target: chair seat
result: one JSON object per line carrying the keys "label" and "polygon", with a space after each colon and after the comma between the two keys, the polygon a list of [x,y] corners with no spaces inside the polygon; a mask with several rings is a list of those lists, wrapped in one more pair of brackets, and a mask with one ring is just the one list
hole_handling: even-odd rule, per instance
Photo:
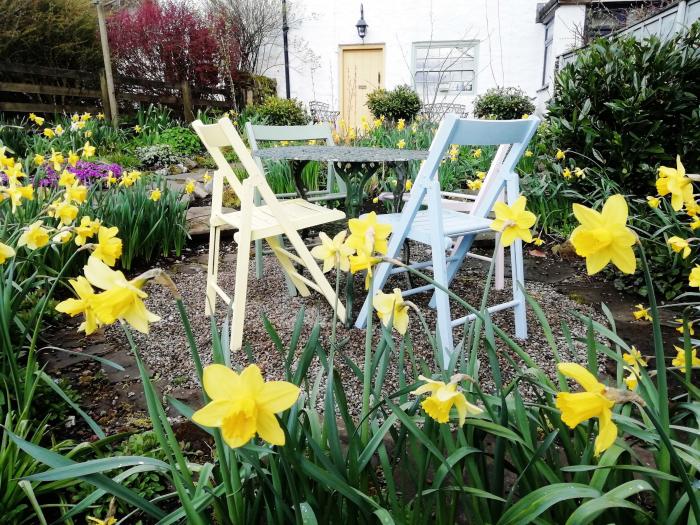
{"label": "chair seat", "polygon": [[[445,236],[448,238],[459,237],[466,234],[476,233],[490,229],[491,219],[476,217],[470,214],[442,208],[441,212]],[[436,220],[435,213],[428,210],[420,210],[417,214],[408,231],[407,238],[426,244],[431,244],[432,238],[432,223]],[[378,215],[377,220],[382,223],[391,224],[395,232],[403,215],[400,213]],[[447,247],[451,243],[446,242]]]}
{"label": "chair seat", "polygon": [[[287,226],[292,229],[298,230],[344,219],[346,214],[339,210],[328,208],[300,199],[278,201]],[[254,207],[251,222],[251,240],[263,239],[282,234],[283,230],[280,223],[267,205]],[[224,224],[228,224],[240,230],[242,219],[242,211],[238,211],[229,213],[221,214],[212,217],[211,226],[220,226]]]}

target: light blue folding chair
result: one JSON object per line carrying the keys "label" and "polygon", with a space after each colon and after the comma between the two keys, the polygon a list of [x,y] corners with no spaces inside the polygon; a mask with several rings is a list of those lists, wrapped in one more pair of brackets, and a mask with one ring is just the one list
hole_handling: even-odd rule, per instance
{"label": "light blue folding chair", "polygon": [[[380,215],[378,220],[394,225],[386,256],[396,259],[405,240],[410,239],[430,246],[432,260],[410,264],[417,269],[432,268],[434,280],[447,289],[468,254],[477,234],[489,230],[491,221],[488,216],[500,195],[505,192],[506,202],[511,206],[519,195],[519,179],[515,169],[537,128],[540,119],[534,117],[524,120],[497,121],[461,119],[450,113],[440,124],[430,148],[428,157],[418,173],[409,198],[401,213]],[[490,170],[469,214],[444,207],[438,177],[438,170],[440,163],[451,144],[466,145],[496,145],[509,147],[499,167]],[[448,293],[428,284],[402,291],[404,297],[427,291],[433,291],[431,307],[437,307],[437,329],[442,347],[443,367],[448,367],[454,352],[453,328],[476,318],[473,314],[452,320]],[[513,300],[489,307],[487,311],[492,312],[513,308],[515,319],[515,336],[524,340],[527,336],[526,307],[524,293],[524,274],[521,240],[516,240],[510,248]],[[373,284],[355,324],[359,329],[366,326],[371,298],[384,287],[390,275],[408,271],[388,263],[381,263],[375,271]],[[445,252],[454,245],[449,257]],[[427,199],[427,209],[420,209]]]}

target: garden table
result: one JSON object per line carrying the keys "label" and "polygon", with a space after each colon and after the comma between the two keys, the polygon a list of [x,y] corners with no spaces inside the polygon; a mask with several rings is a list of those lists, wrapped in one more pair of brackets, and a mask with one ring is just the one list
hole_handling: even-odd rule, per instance
{"label": "garden table", "polygon": [[[369,179],[382,165],[393,168],[397,176],[397,183],[394,189],[394,201],[397,212],[403,201],[403,195],[408,173],[407,162],[425,160],[428,155],[428,150],[413,150],[367,147],[311,145],[283,146],[261,149],[253,152],[258,158],[268,160],[285,160],[291,162],[291,170],[298,193],[305,199],[305,195],[301,175],[304,168],[310,161],[332,162],[339,177],[345,182],[347,189],[345,201],[345,210],[347,218],[355,218],[359,216],[362,207],[364,187]],[[353,315],[352,311],[354,294],[352,278],[348,278],[346,286],[346,326],[350,326]]]}
{"label": "garden table", "polygon": [[371,176],[383,165],[394,169],[397,176],[397,183],[394,193],[396,203],[401,203],[407,177],[407,162],[427,159],[428,150],[415,150],[363,147],[311,145],[285,146],[266,148],[253,152],[258,158],[268,160],[286,160],[290,162],[293,176],[298,193],[305,198],[301,174],[305,166],[311,161],[332,162],[337,174],[347,185],[347,193],[345,201],[346,215],[351,219],[359,216],[363,200],[363,188]]}

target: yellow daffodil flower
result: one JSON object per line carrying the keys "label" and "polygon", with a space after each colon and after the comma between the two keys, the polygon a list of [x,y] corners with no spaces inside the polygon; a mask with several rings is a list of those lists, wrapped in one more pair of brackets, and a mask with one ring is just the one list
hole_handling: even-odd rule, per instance
{"label": "yellow daffodil flower", "polygon": [[693,187],[691,179],[686,176],[684,167],[679,156],[677,156],[677,168],[663,167],[659,167],[659,175],[656,182],[656,187],[659,194],[663,196],[671,193],[671,206],[676,211],[680,211],[684,204],[695,204],[693,196]]}
{"label": "yellow daffodil flower", "polygon": [[88,522],[89,520],[92,524],[97,525],[114,525],[119,521],[114,517],[112,516],[108,517],[104,520],[99,519],[91,516],[87,517]]}
{"label": "yellow daffodil flower", "polygon": [[45,128],[43,131],[43,135],[48,138],[51,139],[55,137],[56,135],[52,128]]}
{"label": "yellow daffodil flower", "polygon": [[615,403],[605,396],[607,387],[598,381],[596,377],[585,368],[575,363],[559,363],[557,367],[560,373],[569,378],[573,379],[581,385],[585,391],[575,393],[561,392],[557,394],[555,404],[561,412],[561,420],[572,429],[582,422],[594,417],[599,419],[599,433],[595,441],[595,455],[598,456],[612,445],[617,437],[617,427],[612,420],[612,409]]}
{"label": "yellow daffodil flower", "polygon": [[578,255],[586,258],[587,270],[590,276],[602,270],[610,261],[624,273],[632,274],[636,269],[636,258],[632,247],[636,241],[636,234],[626,226],[628,213],[627,203],[622,195],[613,195],[606,200],[601,213],[577,203],[573,205],[573,213],[581,224],[572,232],[571,241]]}
{"label": "yellow daffodil flower", "polygon": [[566,155],[565,152],[560,149],[558,149],[555,155],[555,159],[557,160],[561,160],[565,159]]}
{"label": "yellow daffodil flower", "polygon": [[92,115],[88,112],[85,112],[80,116],[80,120],[84,122],[86,122],[90,120],[91,116]]}
{"label": "yellow daffodil flower", "polygon": [[379,198],[378,197],[374,197],[372,200],[373,203],[376,204],[379,202]]}
{"label": "yellow daffodil flower", "polygon": [[156,188],[150,192],[149,198],[151,201],[156,202],[160,200],[162,194],[160,189]]}
{"label": "yellow daffodil flower", "polygon": [[89,158],[94,156],[96,148],[90,144],[89,140],[84,144],[83,149],[82,156],[85,158]]}
{"label": "yellow daffodil flower", "polygon": [[49,236],[48,231],[43,226],[43,221],[39,220],[30,225],[23,233],[20,237],[17,244],[20,247],[25,246],[32,251],[46,246],[49,242]]}
{"label": "yellow daffodil flower", "polygon": [[202,179],[203,183],[208,183],[212,178],[209,174],[208,170],[203,176]]}
{"label": "yellow daffodil flower", "polygon": [[476,159],[480,158],[482,155],[482,149],[480,148],[478,148],[472,151],[472,157]]}
{"label": "yellow daffodil flower", "polygon": [[478,180],[473,180],[467,181],[467,185],[468,189],[473,191],[477,191],[481,189],[483,185],[483,181],[476,179]]}
{"label": "yellow daffodil flower", "polygon": [[700,228],[700,217],[694,217],[692,221],[689,226],[692,231],[695,231]]}
{"label": "yellow daffodil flower", "polygon": [[21,206],[23,199],[28,200],[33,200],[34,194],[34,189],[31,185],[23,186],[17,184],[13,179],[9,179],[9,183],[7,187],[0,187],[0,201],[6,197],[10,199],[12,213],[16,212],[17,207]]}
{"label": "yellow daffodil flower", "polygon": [[204,368],[203,377],[203,386],[211,401],[192,415],[192,421],[203,426],[221,429],[222,436],[227,445],[232,448],[242,447],[257,435],[269,444],[281,446],[285,444],[285,435],[275,415],[293,406],[299,397],[300,389],[292,383],[281,381],[265,382],[257,365],[249,365],[239,374],[223,365],[213,364]]}
{"label": "yellow daffodil flower", "polygon": [[388,326],[393,318],[393,327],[403,336],[406,332],[409,321],[408,306],[403,299],[400,288],[395,288],[392,294],[387,294],[380,291],[373,297],[373,306],[384,326]]}
{"label": "yellow daffodil flower", "polygon": [[80,119],[80,115],[76,113],[71,116],[71,121],[74,122],[78,122]]}
{"label": "yellow daffodil flower", "polygon": [[137,134],[141,133],[142,129],[143,128],[139,125],[135,125],[134,128],[133,127],[135,133]]}
{"label": "yellow daffodil flower", "polygon": [[476,174],[477,179],[478,179],[482,181],[484,180],[487,174],[486,172],[482,171],[477,171]]}
{"label": "yellow daffodil flower", "polygon": [[67,159],[68,164],[69,164],[74,167],[75,167],[77,163],[80,159],[80,157],[71,150],[70,149]]}
{"label": "yellow daffodil flower", "polygon": [[[674,348],[677,352],[677,356],[673,358],[672,363],[673,367],[678,367],[681,373],[685,373],[688,363],[686,357],[685,349],[678,346],[674,345]],[[690,368],[700,367],[700,358],[697,357],[697,349],[692,349],[690,357]]]}
{"label": "yellow daffodil flower", "polygon": [[526,120],[530,118],[530,115],[526,113],[521,116],[521,119]]}
{"label": "yellow daffodil flower", "polygon": [[345,230],[341,231],[332,239],[324,232],[319,233],[321,245],[314,247],[310,252],[315,258],[323,261],[323,272],[326,273],[335,268],[346,273],[350,268],[349,256],[353,254],[354,249],[345,243],[345,239],[347,232]]}
{"label": "yellow daffodil flower", "polygon": [[98,237],[98,241],[94,249],[92,256],[102,261],[109,266],[114,266],[117,259],[122,255],[122,240],[116,237],[119,232],[117,227],[109,227],[100,226],[97,236]]}
{"label": "yellow daffodil flower", "polygon": [[348,246],[355,249],[358,253],[362,251],[370,255],[374,253],[385,255],[388,248],[388,238],[391,233],[392,229],[391,225],[378,222],[376,212],[371,212],[360,218],[354,218],[349,220],[348,225],[350,232],[347,242]]}
{"label": "yellow daffodil flower", "polygon": [[373,266],[380,262],[380,258],[371,256],[366,252],[361,250],[355,255],[349,257],[350,267],[350,272],[354,274],[361,271],[366,271],[365,282],[365,290],[369,289],[370,280],[373,274]]}
{"label": "yellow daffodil flower", "polygon": [[690,245],[688,241],[677,236],[671,236],[667,241],[667,243],[675,253],[682,253],[682,258],[685,259],[690,255],[691,251]]}
{"label": "yellow daffodil flower", "polygon": [[71,231],[61,231],[52,237],[52,242],[59,244],[65,244],[69,243],[72,238],[73,234]]}
{"label": "yellow daffodil flower", "polygon": [[10,246],[0,242],[0,265],[6,263],[7,259],[15,256],[16,254],[15,250]]}
{"label": "yellow daffodil flower", "polygon": [[83,246],[86,242],[89,239],[99,232],[100,226],[101,224],[99,220],[93,220],[88,216],[82,216],[80,223],[75,229],[75,242],[77,246]]}
{"label": "yellow daffodil flower", "polygon": [[149,323],[161,320],[158,316],[148,311],[142,300],[149,296],[141,290],[146,281],[138,278],[128,281],[121,271],[113,270],[98,258],[90,256],[87,264],[84,268],[84,274],[91,285],[104,291],[94,296],[91,300],[92,307],[99,322],[105,325],[109,325],[121,318],[135,329],[143,333],[149,333]]}
{"label": "yellow daffodil flower", "polygon": [[457,374],[451,377],[450,383],[430,379],[420,375],[419,380],[426,382],[414,391],[414,395],[420,395],[426,393],[431,393],[429,397],[422,401],[421,405],[429,417],[440,423],[448,423],[452,407],[456,408],[459,422],[459,426],[463,426],[466,420],[467,415],[477,415],[483,412],[481,408],[468,402],[463,392],[459,390],[458,383],[466,377],[461,374]]}
{"label": "yellow daffodil flower", "polygon": [[562,175],[565,180],[569,180],[573,178],[573,176],[571,170],[568,168],[566,168],[562,171]]}
{"label": "yellow daffodil flower", "polygon": [[574,171],[574,175],[576,178],[583,179],[585,178],[585,172],[582,168],[578,167],[576,167]]}
{"label": "yellow daffodil flower", "polygon": [[[676,317],[675,322],[679,323],[679,326],[675,328],[680,334],[684,334],[685,330],[682,318],[677,318]],[[694,329],[693,327],[694,321],[688,321],[687,324],[688,329],[689,333],[691,336],[695,335]]]}
{"label": "yellow daffodil flower", "polygon": [[100,325],[100,323],[93,309],[92,302],[95,296],[94,290],[89,281],[84,276],[80,276],[75,279],[68,280],[78,298],[70,298],[63,301],[56,306],[56,310],[72,317],[82,314],[85,319],[78,328],[78,331],[83,331],[88,335],[94,333]]}
{"label": "yellow daffodil flower", "polygon": [[502,202],[497,202],[494,207],[495,220],[491,222],[490,228],[501,233],[501,240],[504,246],[509,246],[517,239],[521,239],[527,242],[532,242],[532,236],[530,229],[535,223],[537,219],[533,213],[525,209],[527,202],[525,196],[520,195],[511,207]]}
{"label": "yellow daffodil flower", "polygon": [[104,120],[105,118],[105,117],[104,113],[100,112],[98,114],[97,112],[96,118],[99,120]]}
{"label": "yellow daffodil flower", "polygon": [[405,191],[409,191],[412,189],[413,185],[413,181],[409,179],[405,181],[405,186],[404,184]]}
{"label": "yellow daffodil flower", "polygon": [[54,216],[60,220],[59,227],[63,225],[69,225],[73,223],[77,216],[79,209],[68,201],[63,201],[58,204],[53,208]]}
{"label": "yellow daffodil flower", "polygon": [[700,211],[700,204],[699,204],[693,199],[690,201],[685,203],[685,206],[686,214],[691,217],[696,217]]}
{"label": "yellow daffodil flower", "polygon": [[66,187],[65,194],[66,200],[80,204],[84,203],[87,198],[88,190],[86,186],[80,184],[76,181],[70,186]]}
{"label": "yellow daffodil flower", "polygon": [[402,139],[398,141],[397,146],[400,149],[404,149],[406,145],[406,143],[404,139]]}
{"label": "yellow daffodil flower", "polygon": [[86,130],[84,134],[85,138],[91,138],[93,133],[91,130]]}
{"label": "yellow daffodil flower", "polygon": [[42,117],[36,116],[35,114],[31,113],[30,112],[29,119],[31,120],[38,126],[42,126],[46,120]]}
{"label": "yellow daffodil flower", "polygon": [[381,127],[382,125],[382,120],[380,119],[375,119],[373,122],[373,127],[376,128]]}
{"label": "yellow daffodil flower", "polygon": [[63,155],[60,151],[56,151],[52,149],[52,153],[50,159],[50,163],[51,161],[54,165],[54,170],[58,172],[61,168],[61,164],[65,161],[65,159]]}
{"label": "yellow daffodil flower", "polygon": [[405,128],[405,119],[398,119],[396,126],[397,131],[403,131]]}
{"label": "yellow daffodil flower", "polygon": [[635,306],[636,310],[632,312],[635,320],[639,320],[652,321],[652,317],[649,312],[649,309],[644,307],[642,304],[638,304]]}
{"label": "yellow daffodil flower", "polygon": [[60,137],[64,133],[64,129],[59,123],[54,129],[55,135]]}
{"label": "yellow daffodil flower", "polygon": [[40,154],[36,154],[34,157],[34,163],[38,166],[39,166],[43,165],[46,161],[45,157],[44,156]]}
{"label": "yellow daffodil flower", "polygon": [[537,238],[533,238],[532,243],[533,244],[538,247],[543,245],[545,241],[539,237],[535,237]]}
{"label": "yellow daffodil flower", "polygon": [[623,361],[632,367],[640,367],[638,366],[646,367],[649,365],[639,350],[634,346],[632,346],[629,351],[623,354]]}
{"label": "yellow daffodil flower", "polygon": [[648,196],[645,198],[647,199],[647,203],[650,207],[655,209],[659,207],[660,203],[660,199],[658,197]]}
{"label": "yellow daffodil flower", "polygon": [[186,194],[192,194],[195,190],[195,181],[191,179],[187,179],[186,183],[184,187],[184,190]]}
{"label": "yellow daffodil flower", "polygon": [[61,174],[58,182],[59,186],[71,187],[77,184],[77,180],[74,173],[64,169]]}
{"label": "yellow daffodil flower", "polygon": [[691,271],[689,275],[689,285],[692,287],[699,287],[700,289],[700,266],[696,265]]}
{"label": "yellow daffodil flower", "polygon": [[456,162],[458,160],[459,154],[459,146],[455,144],[452,144],[448,153],[449,157],[452,162]]}

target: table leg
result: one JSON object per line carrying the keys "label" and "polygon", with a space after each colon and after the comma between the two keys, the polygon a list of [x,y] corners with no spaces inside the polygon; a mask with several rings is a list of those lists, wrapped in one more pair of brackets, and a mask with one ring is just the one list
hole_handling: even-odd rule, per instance
{"label": "table leg", "polygon": [[394,212],[399,213],[403,207],[403,197],[405,190],[406,182],[408,179],[408,175],[407,164],[402,162],[390,163],[389,166],[394,168],[396,174],[397,182],[393,192],[394,202]]}
{"label": "table leg", "polygon": [[302,179],[302,175],[304,168],[308,165],[310,161],[302,160],[293,160],[293,159],[289,161],[290,163],[290,167],[296,188],[297,192],[302,198],[306,200],[306,191],[304,187]]}

